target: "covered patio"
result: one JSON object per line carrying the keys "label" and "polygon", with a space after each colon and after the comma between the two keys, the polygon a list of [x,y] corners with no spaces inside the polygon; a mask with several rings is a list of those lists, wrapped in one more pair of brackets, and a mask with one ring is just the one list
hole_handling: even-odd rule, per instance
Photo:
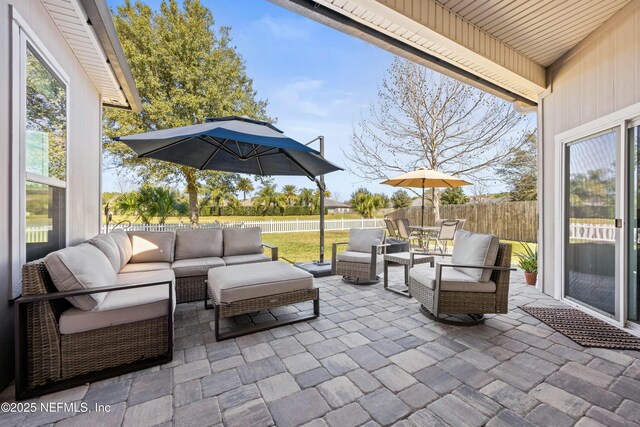
{"label": "covered patio", "polygon": [[[0,413],[0,424],[28,426],[153,425],[301,426],[401,425],[406,426],[441,425],[471,426],[542,425],[637,425],[640,421],[640,364],[638,352],[583,348],[517,308],[522,305],[555,306],[564,304],[523,283],[521,271],[512,273],[508,315],[490,316],[483,325],[471,327],[448,326],[433,322],[419,312],[417,301],[384,290],[381,283],[368,286],[348,285],[335,276],[316,279],[321,295],[321,318],[216,343],[212,329],[213,313],[200,303],[179,304],[176,313],[174,359],[171,363],[23,402],[46,402],[109,405],[110,412],[68,413],[63,406],[54,412]],[[252,315],[256,322],[300,314],[298,307],[292,306]],[[404,281],[401,266],[390,268],[390,285]],[[2,402],[13,402],[12,385],[2,393]],[[238,316],[234,321],[240,325],[248,320]]]}

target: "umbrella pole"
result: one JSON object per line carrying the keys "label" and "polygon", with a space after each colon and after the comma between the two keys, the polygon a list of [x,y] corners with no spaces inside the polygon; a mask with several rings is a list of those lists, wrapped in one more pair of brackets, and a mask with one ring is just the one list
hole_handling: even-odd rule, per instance
{"label": "umbrella pole", "polygon": [[[324,175],[320,175],[320,192],[319,196],[320,200],[320,254],[319,261],[321,264],[324,263],[325,236],[325,214],[324,210],[325,202],[325,192]],[[320,135],[319,139],[320,143],[320,154],[323,159],[324,157],[324,137]]]}
{"label": "umbrella pole", "polygon": [[422,192],[422,196],[421,215],[421,227],[424,227],[424,207],[425,209],[424,203],[425,191],[424,184],[423,182]]}

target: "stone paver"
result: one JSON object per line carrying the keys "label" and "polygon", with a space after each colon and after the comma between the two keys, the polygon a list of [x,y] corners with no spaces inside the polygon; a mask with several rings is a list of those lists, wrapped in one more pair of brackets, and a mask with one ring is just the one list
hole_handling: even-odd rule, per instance
{"label": "stone paver", "polygon": [[[40,412],[36,413],[0,413],[0,425],[40,426],[135,425],[295,426],[324,427],[395,425],[399,427],[462,425],[513,426],[611,426],[640,424],[640,353],[582,347],[517,308],[521,304],[561,304],[520,283],[521,275],[515,272],[510,291],[510,312],[505,315],[488,315],[484,325],[464,328],[435,323],[418,312],[417,301],[385,292],[380,284],[365,287],[346,284],[336,277],[319,278],[315,281],[321,292],[321,318],[310,322],[303,322],[216,343],[212,329],[213,312],[204,310],[201,303],[178,304],[176,311],[174,361],[162,365],[44,396],[42,402],[79,402],[112,405],[109,413]],[[274,317],[287,318],[309,309],[306,303],[225,319],[222,329],[262,322]],[[402,284],[402,268],[390,268],[390,284]],[[0,393],[2,401],[14,401],[11,387]]]}
{"label": "stone paver", "polygon": [[383,388],[363,397],[359,402],[362,407],[368,412],[375,421],[383,425],[390,425],[411,413],[411,409],[395,395],[386,388]]}

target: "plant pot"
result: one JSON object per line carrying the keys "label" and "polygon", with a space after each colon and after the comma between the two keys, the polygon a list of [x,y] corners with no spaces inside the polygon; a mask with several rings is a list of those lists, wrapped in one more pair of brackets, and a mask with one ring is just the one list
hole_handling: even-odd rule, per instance
{"label": "plant pot", "polygon": [[525,280],[528,286],[529,285],[535,285],[537,281],[537,273],[534,273],[524,272]]}

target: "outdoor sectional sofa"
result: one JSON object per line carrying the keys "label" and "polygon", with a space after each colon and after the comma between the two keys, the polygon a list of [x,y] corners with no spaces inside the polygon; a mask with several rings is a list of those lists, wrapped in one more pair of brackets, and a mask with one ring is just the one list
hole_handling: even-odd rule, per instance
{"label": "outdoor sectional sofa", "polygon": [[[277,260],[277,248],[262,243],[260,228],[243,229],[216,229],[182,230],[175,232],[128,232],[116,230],[106,235],[99,235],[82,244],[50,253],[43,259],[28,263],[23,268],[23,296],[16,301],[16,398],[22,399],[171,361],[173,356],[173,313],[176,303],[205,299],[205,285],[209,270],[220,266],[262,262]],[[271,248],[271,258],[263,254],[264,246]]]}

